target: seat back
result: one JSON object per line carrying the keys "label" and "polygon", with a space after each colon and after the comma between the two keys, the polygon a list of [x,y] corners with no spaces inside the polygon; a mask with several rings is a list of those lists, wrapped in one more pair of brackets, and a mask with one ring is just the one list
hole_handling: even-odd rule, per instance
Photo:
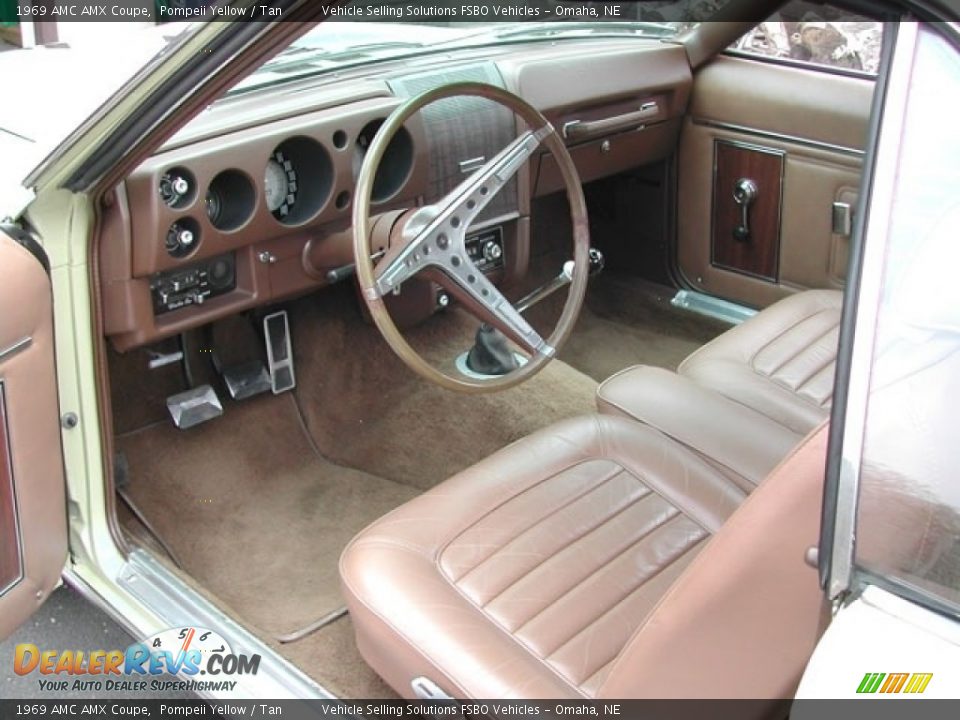
{"label": "seat back", "polygon": [[805,560],[807,549],[818,543],[828,429],[825,422],[782,461],[725,523],[646,618],[618,656],[597,696],[601,698],[791,698],[830,614],[819,584],[817,570]]}

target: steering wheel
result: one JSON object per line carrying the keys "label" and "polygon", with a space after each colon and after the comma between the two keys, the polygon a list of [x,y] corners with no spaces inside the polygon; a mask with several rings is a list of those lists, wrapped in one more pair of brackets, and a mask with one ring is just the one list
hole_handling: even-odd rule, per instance
{"label": "steering wheel", "polygon": [[[362,296],[374,322],[393,351],[418,375],[443,387],[466,393],[492,392],[515,386],[539,372],[556,354],[570,334],[581,310],[587,285],[590,241],[586,206],[578,173],[562,139],[541,113],[515,94],[489,84],[466,82],[440,86],[407,100],[391,113],[371,142],[359,173],[352,216],[354,260]],[[467,228],[490,201],[502,189],[542,142],[553,155],[565,183],[572,219],[574,267],[565,307],[552,333],[545,340],[472,261],[465,249]],[[512,110],[529,128],[465,181],[436,203],[416,209],[399,220],[399,232],[393,231],[390,242],[375,267],[372,257],[370,205],[374,178],[391,139],[408,118],[430,103],[456,96],[472,96],[490,99]],[[488,380],[449,376],[423,359],[405,340],[390,315],[383,298],[419,273],[440,285],[478,319],[497,328],[529,355],[529,361],[505,375]]]}

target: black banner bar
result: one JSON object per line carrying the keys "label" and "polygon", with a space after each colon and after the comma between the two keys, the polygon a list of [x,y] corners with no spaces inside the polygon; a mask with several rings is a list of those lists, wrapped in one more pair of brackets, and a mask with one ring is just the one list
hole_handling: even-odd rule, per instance
{"label": "black banner bar", "polygon": [[896,720],[908,716],[913,720],[954,720],[960,710],[960,700],[932,700],[892,698],[857,700],[807,700],[795,701],[710,700],[642,701],[636,700],[528,701],[479,700],[468,702],[448,701],[356,700],[352,701],[244,700],[207,701],[119,700],[0,700],[0,717],[4,720],[62,720],[66,718],[167,718],[247,720],[254,719],[312,720],[352,718],[385,718],[478,720],[482,718],[510,719],[597,718],[604,720],[751,720],[789,717],[793,720]]}
{"label": "black banner bar", "polygon": [[[364,22],[459,23],[522,22],[696,22],[713,19],[761,21],[766,17],[739,17],[726,10],[727,0],[352,0],[332,9],[325,19],[332,21]],[[286,21],[290,14],[270,0],[249,0],[242,2],[224,2],[220,0],[0,0],[0,25],[10,26],[25,22],[43,23],[108,22],[241,21]]]}

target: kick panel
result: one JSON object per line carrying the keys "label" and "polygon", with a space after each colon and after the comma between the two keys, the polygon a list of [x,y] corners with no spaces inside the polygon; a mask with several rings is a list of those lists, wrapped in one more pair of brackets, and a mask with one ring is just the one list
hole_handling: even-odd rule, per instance
{"label": "kick panel", "polygon": [[714,161],[711,263],[718,267],[776,282],[778,274],[784,158],[782,151],[723,140],[716,140],[714,146]]}

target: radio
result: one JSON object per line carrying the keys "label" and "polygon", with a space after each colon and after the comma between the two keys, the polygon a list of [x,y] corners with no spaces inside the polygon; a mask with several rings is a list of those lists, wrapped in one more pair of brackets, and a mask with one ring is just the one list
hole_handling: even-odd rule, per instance
{"label": "radio", "polygon": [[467,236],[465,242],[466,250],[470,258],[481,271],[486,272],[502,267],[504,263],[503,231],[501,226],[497,226]]}
{"label": "radio", "polygon": [[235,259],[233,252],[195,264],[187,268],[159,273],[151,277],[150,287],[153,300],[154,313],[158,315],[192,305],[201,305],[207,300],[234,290],[236,286]]}

